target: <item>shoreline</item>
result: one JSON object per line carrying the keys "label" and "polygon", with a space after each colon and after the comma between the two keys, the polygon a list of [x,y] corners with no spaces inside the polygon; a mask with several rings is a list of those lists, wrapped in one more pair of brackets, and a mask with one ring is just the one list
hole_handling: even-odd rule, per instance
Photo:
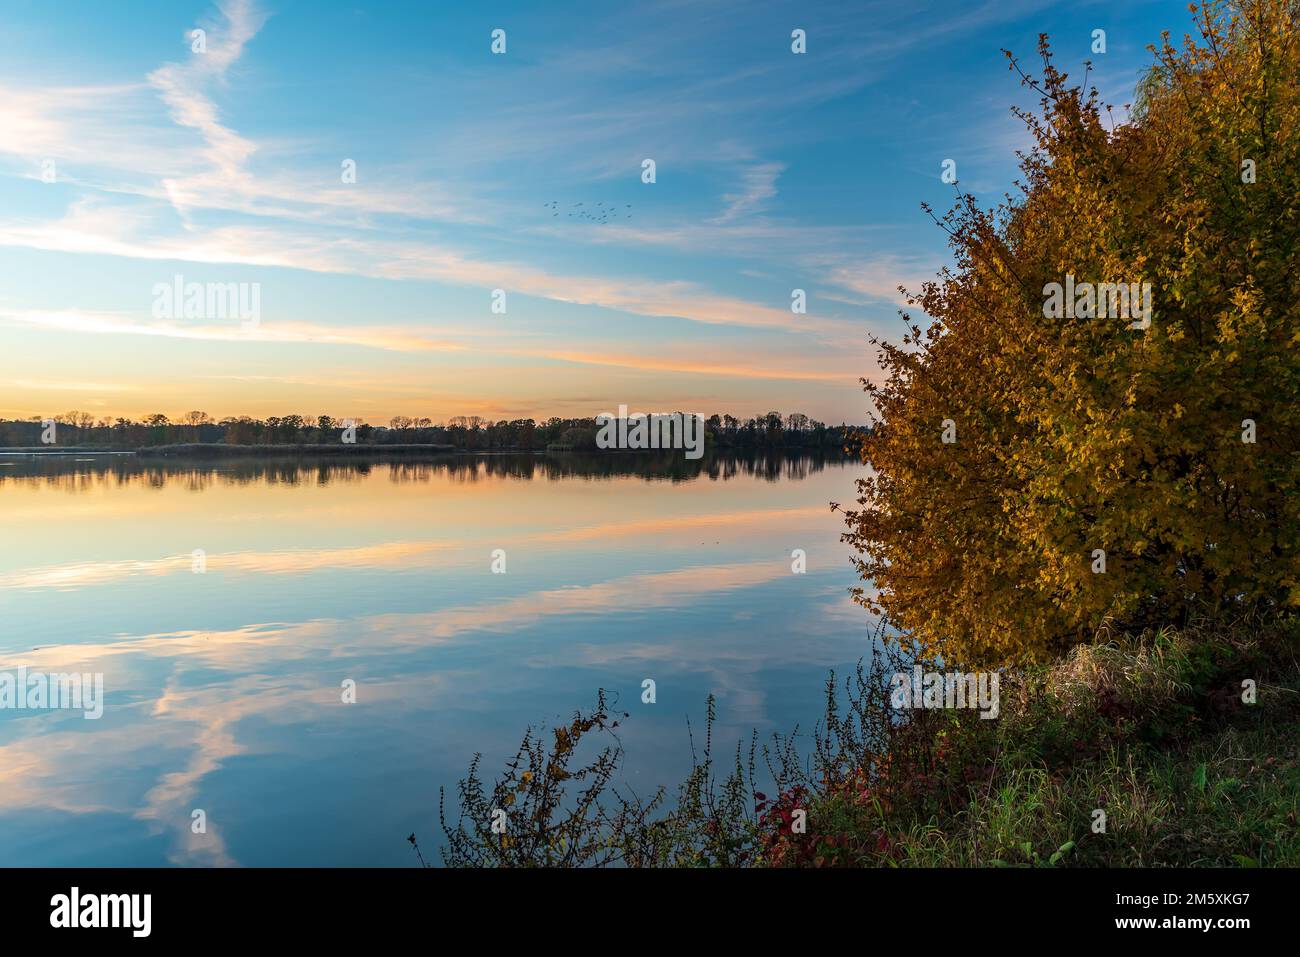
{"label": "shoreline", "polygon": [[0,448],[0,456],[28,457],[32,458],[75,455],[132,456],[143,459],[158,458],[206,458],[251,457],[281,455],[369,455],[378,454],[401,455],[438,455],[457,454],[464,451],[449,445],[419,444],[341,444],[249,445],[232,445],[220,443],[188,443],[179,445],[135,447],[130,449],[108,448],[102,446],[51,448],[14,447]]}

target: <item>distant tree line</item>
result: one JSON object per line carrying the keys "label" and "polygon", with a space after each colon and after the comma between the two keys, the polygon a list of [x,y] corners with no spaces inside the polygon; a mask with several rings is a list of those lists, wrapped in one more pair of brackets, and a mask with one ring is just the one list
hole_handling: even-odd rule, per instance
{"label": "distant tree line", "polygon": [[[0,447],[41,447],[46,418],[55,422],[55,446],[99,447],[129,449],[192,443],[243,445],[301,445],[342,442],[346,420],[328,416],[287,415],[256,419],[246,416],[215,419],[203,411],[189,411],[174,420],[159,412],[140,419],[98,417],[78,410],[58,415],[20,420],[0,420]],[[432,444],[470,451],[569,449],[578,451],[595,450],[598,425],[595,418],[522,419],[493,421],[479,416],[455,416],[445,422],[395,415],[386,426],[355,421],[355,439],[358,444]],[[841,451],[850,440],[855,427],[844,424],[829,426],[800,413],[772,412],[744,420],[728,414],[714,414],[706,419],[706,445],[729,450],[774,449]]]}

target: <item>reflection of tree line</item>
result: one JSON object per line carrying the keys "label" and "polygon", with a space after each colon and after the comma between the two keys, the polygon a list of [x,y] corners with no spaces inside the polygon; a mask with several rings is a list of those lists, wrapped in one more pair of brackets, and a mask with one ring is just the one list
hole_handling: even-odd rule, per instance
{"label": "reflection of tree line", "polygon": [[838,454],[769,451],[757,453],[717,453],[689,461],[679,454],[583,454],[541,455],[513,454],[441,456],[422,461],[381,455],[363,459],[232,459],[205,464],[116,457],[93,461],[74,461],[64,457],[36,457],[17,459],[0,469],[0,485],[18,483],[49,485],[69,491],[112,485],[145,484],[156,489],[177,483],[194,492],[218,485],[297,485],[360,481],[375,472],[395,483],[424,482],[443,477],[468,484],[485,478],[550,479],[574,477],[594,480],[633,477],[652,480],[683,481],[698,479],[725,480],[741,476],[773,481],[802,479],[846,458]]}

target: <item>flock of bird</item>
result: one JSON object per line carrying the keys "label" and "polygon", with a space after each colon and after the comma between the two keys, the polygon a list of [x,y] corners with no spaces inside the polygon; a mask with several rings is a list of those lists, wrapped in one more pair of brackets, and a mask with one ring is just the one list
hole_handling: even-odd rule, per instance
{"label": "flock of bird", "polygon": [[[572,205],[566,213],[566,218],[579,218],[598,224],[604,224],[616,219],[631,219],[631,205],[626,203],[621,210],[615,203],[607,206],[602,202],[597,202],[594,206],[588,207],[582,201]],[[561,211],[557,201],[544,204],[544,208],[552,210],[553,218],[559,217]]]}

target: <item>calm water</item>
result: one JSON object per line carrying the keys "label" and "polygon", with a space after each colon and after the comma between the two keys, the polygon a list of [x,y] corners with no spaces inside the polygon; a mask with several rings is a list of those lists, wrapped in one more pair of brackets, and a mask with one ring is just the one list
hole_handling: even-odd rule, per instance
{"label": "calm water", "polygon": [[[625,779],[645,794],[660,783],[674,787],[690,765],[685,718],[701,721],[707,693],[718,695],[721,742],[807,723],[817,716],[826,669],[849,665],[867,652],[870,621],[846,596],[854,577],[830,501],[852,502],[859,465],[803,461],[728,462],[700,470],[614,456],[595,460],[502,456],[433,463],[243,463],[159,468],[123,460],[0,462],[0,671],[104,673],[106,706],[99,721],[75,711],[0,710],[0,865],[413,865],[406,834],[416,831],[428,858],[438,859],[437,788],[453,786],[476,750],[490,775],[513,750],[525,725],[567,717],[605,687],[631,715],[621,728],[627,753]],[[657,681],[657,704],[640,703],[644,678]],[[807,552],[807,574],[791,573],[793,549]],[[206,812],[207,834],[191,833],[193,810]],[[357,703],[341,702],[345,678],[357,682]],[[506,574],[491,573],[493,550],[505,551]],[[196,573],[194,550],[201,548],[207,571]]]}

